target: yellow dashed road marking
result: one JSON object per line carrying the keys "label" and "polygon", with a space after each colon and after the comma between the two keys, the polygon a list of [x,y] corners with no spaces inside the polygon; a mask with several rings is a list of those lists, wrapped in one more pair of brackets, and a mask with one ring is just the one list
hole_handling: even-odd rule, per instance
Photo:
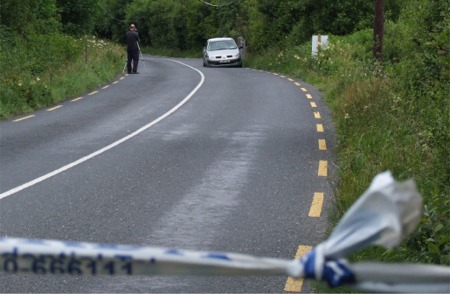
{"label": "yellow dashed road marking", "polygon": [[55,110],[59,108],[63,107],[63,105],[59,105],[54,107],[46,110],[49,112]]}
{"label": "yellow dashed road marking", "polygon": [[93,95],[99,92],[97,91],[95,91],[90,93],[87,95],[89,96]]}
{"label": "yellow dashed road marking", "polygon": [[274,74],[273,75],[278,76],[280,75],[276,73],[272,73]]}
{"label": "yellow dashed road marking", "polygon": [[323,205],[324,199],[324,193],[315,192],[314,195],[313,199],[308,216],[311,217],[320,217]]}
{"label": "yellow dashed road marking", "polygon": [[[324,201],[324,192],[315,192],[310,209],[308,216],[311,217],[320,217]],[[299,293],[302,291],[303,283],[303,279],[296,279],[289,277],[286,282],[284,290],[286,292],[295,292]],[[324,160],[320,160],[318,167],[318,176],[324,177],[328,176],[328,161]],[[301,257],[313,249],[311,246],[299,246],[295,257],[296,259]],[[327,150],[326,139],[319,139],[318,142],[319,150],[325,151]],[[324,128],[323,124],[316,124],[317,132],[324,133]],[[321,113],[314,111],[314,115],[315,119],[321,119]],[[314,102],[310,102],[311,108],[318,108],[317,104]],[[306,94],[306,99],[311,99],[313,98],[311,94]],[[305,87],[300,89],[304,92],[308,91]],[[295,82],[295,85],[300,87],[301,85],[297,82]],[[292,81],[291,79],[288,80]]]}
{"label": "yellow dashed road marking", "polygon": [[325,151],[326,149],[327,151],[326,140],[324,139],[320,139],[318,140],[319,150]]}
{"label": "yellow dashed road marking", "polygon": [[319,161],[318,176],[322,176],[326,177],[328,174],[328,161],[324,160],[321,160]]}
{"label": "yellow dashed road marking", "polygon": [[111,84],[115,84],[119,83],[119,81],[115,81]]}
{"label": "yellow dashed road marking", "polygon": [[317,129],[317,132],[324,132],[324,128],[322,124],[318,124],[316,125]]}
{"label": "yellow dashed road marking", "polygon": [[17,122],[32,118],[33,117],[36,115],[30,115],[25,117],[24,117],[14,120],[13,121],[13,122]]}
{"label": "yellow dashed road marking", "polygon": [[[284,291],[289,292],[297,292],[297,293],[301,292],[303,285],[303,279],[295,279],[291,277],[289,277],[286,282],[285,286]],[[295,256],[296,259],[298,259],[305,255],[307,253],[312,250],[312,246],[301,246],[303,245],[299,246]]]}
{"label": "yellow dashed road marking", "polygon": [[291,78],[288,78],[289,81],[293,82],[295,81]]}
{"label": "yellow dashed road marking", "polygon": [[107,86],[102,87],[102,89],[106,89],[111,86],[109,85],[105,85]]}
{"label": "yellow dashed road marking", "polygon": [[121,77],[120,80],[122,80],[126,77]]}

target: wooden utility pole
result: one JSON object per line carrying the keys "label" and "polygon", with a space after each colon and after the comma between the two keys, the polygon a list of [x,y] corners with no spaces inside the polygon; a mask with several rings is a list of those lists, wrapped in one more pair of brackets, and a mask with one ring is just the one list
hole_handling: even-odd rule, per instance
{"label": "wooden utility pole", "polygon": [[383,58],[383,48],[384,26],[384,0],[374,0],[375,12],[374,20],[373,45],[373,54],[375,59],[381,62]]}

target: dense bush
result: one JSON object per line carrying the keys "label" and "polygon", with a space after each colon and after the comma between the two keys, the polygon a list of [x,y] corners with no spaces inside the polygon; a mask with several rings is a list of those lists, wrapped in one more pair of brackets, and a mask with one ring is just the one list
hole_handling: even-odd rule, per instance
{"label": "dense bush", "polygon": [[[116,74],[121,71],[118,66],[113,70],[106,65],[113,65],[123,61],[123,51],[98,40],[86,37],[78,39],[60,33],[38,34],[29,34],[26,39],[13,34],[6,27],[0,27],[0,44],[2,48],[0,55],[0,67],[5,70],[0,71],[0,118],[23,113],[38,108],[44,107],[66,98],[71,95],[75,95],[75,92],[61,91],[60,86],[70,88],[74,86],[68,84],[74,81],[68,80],[56,86],[58,80],[65,79],[61,74],[65,71],[69,71],[78,64],[90,66],[103,62],[104,70],[112,71]],[[106,78],[98,73],[91,81],[98,81],[92,87],[112,77],[110,72]],[[78,89],[78,94],[87,89]]]}
{"label": "dense bush", "polygon": [[17,113],[40,106],[47,105],[52,102],[51,94],[48,88],[41,83],[42,75],[51,69],[59,67],[71,58],[75,58],[76,45],[69,37],[55,33],[55,34],[44,35],[32,34],[25,39],[12,34],[10,31],[3,27],[0,41],[2,49],[0,56],[0,66],[3,70],[0,73],[0,104],[1,116],[5,115],[18,106]]}

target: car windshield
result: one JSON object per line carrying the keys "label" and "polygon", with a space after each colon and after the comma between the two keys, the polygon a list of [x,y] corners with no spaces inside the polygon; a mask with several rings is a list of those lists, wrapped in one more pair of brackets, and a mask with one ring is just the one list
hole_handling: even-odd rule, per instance
{"label": "car windshield", "polygon": [[208,49],[208,50],[212,51],[219,50],[236,49],[237,47],[234,41],[230,40],[222,40],[220,41],[215,41],[209,42]]}

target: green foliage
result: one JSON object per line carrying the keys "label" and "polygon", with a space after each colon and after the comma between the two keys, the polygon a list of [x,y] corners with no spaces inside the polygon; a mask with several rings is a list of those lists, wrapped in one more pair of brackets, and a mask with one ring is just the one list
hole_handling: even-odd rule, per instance
{"label": "green foliage", "polygon": [[94,32],[95,24],[98,17],[99,9],[98,0],[78,0],[74,1],[60,0],[56,0],[57,5],[60,11],[62,27],[63,31],[68,34],[75,36],[80,36],[84,34],[90,34]]}
{"label": "green foliage", "polygon": [[392,43],[396,51],[388,47],[391,64],[386,68],[390,73],[398,77],[394,89],[402,104],[402,111],[410,122],[416,129],[416,135],[415,146],[418,151],[418,161],[411,172],[413,176],[418,178],[418,183],[424,191],[428,193],[425,203],[425,211],[422,224],[408,244],[420,254],[413,259],[419,259],[428,262],[450,264],[450,250],[449,246],[450,226],[449,214],[450,210],[450,189],[449,185],[450,163],[448,144],[449,140],[448,126],[450,125],[450,105],[449,96],[450,82],[449,61],[450,45],[449,41],[450,31],[450,8],[447,1],[437,0],[435,1],[409,1],[409,5],[405,6],[397,24],[391,24],[389,39]]}
{"label": "green foliage", "polygon": [[18,2],[11,0],[3,0],[0,6],[0,24],[5,27],[6,27],[22,36],[26,36],[31,33],[44,33],[58,31],[60,27],[58,20],[58,11],[56,5],[56,0],[26,0]]}
{"label": "green foliage", "polygon": [[118,73],[122,72],[125,58],[125,52],[121,46],[114,45],[108,42],[94,38],[88,38],[86,37],[79,41],[83,43],[82,54],[77,60],[57,69],[55,73],[48,74],[49,86],[52,90],[54,100],[59,101],[85,93],[114,78]]}
{"label": "green foliage", "polygon": [[98,0],[99,14],[95,26],[95,30],[98,35],[103,38],[111,40],[114,42],[119,43],[125,42],[125,34],[128,29],[128,25],[125,20],[126,18],[126,7],[134,0]]}
{"label": "green foliage", "polygon": [[[208,5],[201,1],[179,0],[96,0],[89,6],[87,0],[72,1],[68,3],[62,0],[58,0],[58,4],[62,9],[62,21],[65,32],[85,32],[92,23],[91,19],[96,18],[95,29],[100,36],[110,38],[115,41],[123,42],[129,23],[134,22],[137,26],[144,45],[162,48],[184,50],[198,49],[202,47],[206,39],[219,36],[244,37],[248,42],[250,50],[258,52],[276,44],[285,45],[300,44],[309,40],[312,34],[327,33],[338,35],[342,35],[372,26],[373,8],[373,3],[369,1],[357,0],[336,2],[331,0],[278,0],[274,1],[260,0],[247,0],[228,2],[222,6],[214,6]],[[399,0],[386,0],[387,18],[396,19],[399,14]]]}
{"label": "green foliage", "polygon": [[353,260],[405,261],[444,264],[450,265],[450,190],[449,177],[450,173],[449,140],[450,111],[448,58],[449,48],[448,38],[450,27],[449,8],[445,1],[418,1],[410,0],[401,4],[401,10],[396,22],[390,21],[386,24],[385,53],[385,63],[379,64],[371,57],[372,30],[362,30],[346,36],[329,35],[330,46],[320,50],[316,58],[311,57],[311,46],[309,42],[299,46],[273,48],[258,56],[251,55],[246,64],[292,75],[319,85],[326,94],[326,101],[332,111],[338,139],[337,147],[340,184],[337,191],[339,213],[337,219],[369,185],[372,178],[383,170],[392,170],[396,178],[403,179],[411,178],[415,180],[424,200],[424,213],[418,228],[400,247],[393,250],[374,248],[355,255]]}
{"label": "green foliage", "polygon": [[[361,0],[344,1],[322,0],[278,0],[274,1],[260,0],[245,0],[228,2],[223,6],[210,6],[201,1],[181,0],[74,0],[70,1],[60,0],[31,0],[19,1],[6,0],[2,2],[1,23],[22,35],[30,32],[45,33],[60,31],[75,36],[87,34],[97,34],[101,37],[122,43],[130,22],[136,23],[144,45],[156,47],[184,50],[198,49],[202,47],[206,39],[217,36],[244,37],[252,50],[258,52],[276,44],[285,45],[298,45],[310,40],[311,34],[324,33],[343,35],[372,26],[373,2]],[[396,0],[386,0],[387,18],[397,20],[402,1]]]}
{"label": "green foliage", "polygon": [[[47,105],[52,102],[51,93],[47,86],[42,83],[42,76],[47,72],[53,68],[57,68],[66,62],[70,61],[77,57],[77,43],[70,38],[58,33],[54,33],[45,35],[31,34],[25,39],[15,35],[4,26],[1,30],[1,44],[2,50],[0,54],[0,67],[7,70],[0,71],[0,77],[1,93],[0,99],[3,107],[9,109],[14,107],[4,105],[21,105],[19,112],[29,109],[36,108],[43,105]],[[0,113],[0,116],[4,116],[9,113]]]}
{"label": "green foliage", "polygon": [[315,0],[288,1],[280,0],[276,1],[260,0],[258,4],[259,11],[264,18],[263,29],[266,33],[266,39],[278,42],[284,42],[287,37],[288,45],[304,43],[309,40],[313,34],[327,34],[342,35],[352,33],[356,28],[365,28],[371,25],[370,19],[373,14],[373,3],[362,0],[344,1],[322,0],[319,1]]}
{"label": "green foliage", "polygon": [[[94,39],[75,39],[69,36],[58,33],[29,35],[27,39],[14,35],[5,28],[0,27],[0,43],[3,49],[0,53],[0,67],[7,70],[0,71],[0,118],[23,113],[50,105],[56,102],[86,90],[86,87],[92,87],[112,77],[111,73],[116,74],[121,70],[117,64],[123,61],[123,50],[112,52],[108,45],[102,41]],[[86,68],[85,64],[90,64],[90,75],[94,72],[94,76],[88,78],[88,74],[82,75],[88,82],[83,88],[71,90],[77,83],[67,78],[67,73],[73,71],[77,76],[82,72],[80,68]],[[98,64],[102,68],[94,70],[93,66]],[[115,65],[116,67],[111,69],[106,65]],[[103,76],[105,71],[108,76]],[[77,64],[82,65],[74,68]],[[88,84],[94,82],[95,84]]]}
{"label": "green foliage", "polygon": [[185,50],[196,49],[200,49],[208,38],[219,36],[229,36],[236,37],[242,35],[242,30],[236,27],[236,23],[244,26],[244,12],[242,11],[240,2],[235,2],[229,5],[222,7],[215,7],[207,5],[199,1],[154,0],[135,0],[126,8],[126,23],[134,22],[139,29],[139,33],[143,44],[154,47]]}
{"label": "green foliage", "polygon": [[127,9],[127,23],[135,23],[141,39],[142,44],[158,47],[162,47],[166,46],[171,47],[175,47],[175,36],[170,26],[173,21],[173,15],[174,1],[159,1],[137,0],[130,4]]}
{"label": "green foliage", "polygon": [[408,257],[413,261],[424,261],[428,263],[443,264],[450,265],[450,222],[449,218],[450,212],[450,208],[449,189],[443,191],[439,191],[437,185],[434,191],[430,192],[429,200],[425,207],[421,225],[414,233],[412,237],[408,241],[408,245],[411,249],[416,251],[419,254]]}

